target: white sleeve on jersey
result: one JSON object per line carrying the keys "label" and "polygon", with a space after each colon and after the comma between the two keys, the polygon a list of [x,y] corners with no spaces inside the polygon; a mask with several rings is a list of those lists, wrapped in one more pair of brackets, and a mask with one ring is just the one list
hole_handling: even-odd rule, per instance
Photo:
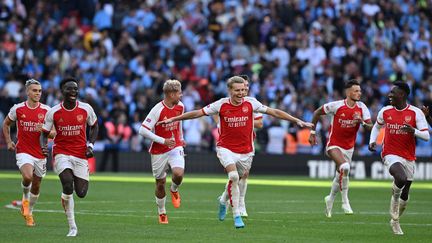
{"label": "white sleeve on jersey", "polygon": [[255,112],[262,113],[266,113],[268,108],[268,107],[264,105],[255,98],[251,97],[245,97],[252,105],[254,113]]}
{"label": "white sleeve on jersey", "polygon": [[50,132],[52,128],[54,123],[53,118],[54,112],[54,108],[51,108],[46,114],[43,126],[42,125],[42,129],[48,132],[49,130]]}
{"label": "white sleeve on jersey", "polygon": [[379,134],[381,128],[384,124],[385,123],[383,117],[383,113],[385,109],[384,108],[379,111],[376,122],[373,127],[371,131],[370,139],[369,144],[374,143],[376,143],[376,140]]}
{"label": "white sleeve on jersey", "polygon": [[16,121],[17,119],[16,111],[18,107],[19,106],[15,104],[10,110],[8,114],[9,119],[13,121]]}
{"label": "white sleeve on jersey", "polygon": [[141,125],[150,130],[153,130],[154,127],[158,121],[160,116],[160,109],[158,105],[152,108],[152,109],[145,119],[142,123],[143,124]]}
{"label": "white sleeve on jersey", "polygon": [[385,109],[384,109],[385,107],[381,109],[378,113],[376,123],[377,123],[382,126],[382,125],[386,124],[385,123],[383,115]]}
{"label": "white sleeve on jersey", "polygon": [[415,109],[416,115],[416,123],[415,136],[423,140],[428,141],[430,138],[430,136],[428,128],[428,124],[424,115],[422,111],[418,109]]}
{"label": "white sleeve on jersey", "polygon": [[208,116],[215,115],[219,114],[220,109],[223,103],[225,102],[226,98],[223,98],[210,104],[202,108],[203,112]]}
{"label": "white sleeve on jersey", "polygon": [[147,127],[141,126],[139,130],[139,134],[146,138],[150,139],[152,141],[160,144],[164,144],[165,140],[166,139],[155,134],[151,131],[146,128]]}
{"label": "white sleeve on jersey", "polygon": [[366,105],[362,102],[360,102],[360,108],[361,106],[363,116],[362,119],[364,121],[370,120],[371,118],[370,112]]}
{"label": "white sleeve on jersey", "polygon": [[[341,101],[332,101],[334,102],[330,102],[323,105],[323,109],[326,115],[327,114],[335,114],[341,105]],[[344,101],[342,99],[342,105]]]}
{"label": "white sleeve on jersey", "polygon": [[87,124],[91,126],[95,125],[96,121],[97,121],[97,117],[92,107],[88,104],[87,105],[85,109],[87,113]]}

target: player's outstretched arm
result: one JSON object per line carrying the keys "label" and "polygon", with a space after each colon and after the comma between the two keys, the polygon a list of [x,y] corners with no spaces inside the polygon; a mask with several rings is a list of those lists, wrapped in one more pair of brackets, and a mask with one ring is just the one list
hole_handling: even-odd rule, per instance
{"label": "player's outstretched arm", "polygon": [[164,120],[157,123],[157,125],[162,124],[168,124],[176,121],[180,121],[185,120],[198,118],[204,116],[205,114],[202,109],[198,110],[195,110],[184,113],[181,115],[167,119]]}
{"label": "player's outstretched arm", "polygon": [[[313,116],[311,123],[312,123],[314,128],[315,128],[319,120],[322,115],[325,115],[324,111],[322,106],[320,107],[314,111]],[[312,146],[317,144],[316,133],[316,131],[315,130],[311,130],[308,141]]]}
{"label": "player's outstretched arm", "polygon": [[93,126],[90,126],[89,129],[89,142],[87,146],[86,155],[87,158],[90,158],[94,156],[93,152],[93,148],[95,141],[96,141],[99,129],[98,122],[96,121]]}
{"label": "player's outstretched arm", "polygon": [[15,148],[15,144],[12,140],[10,134],[10,127],[14,122],[8,117],[10,116],[6,116],[6,117],[3,122],[3,128],[2,128],[4,136],[6,141],[5,141],[7,145],[7,149],[10,151],[14,151],[16,147]]}
{"label": "player's outstretched arm", "polygon": [[271,108],[267,108],[266,113],[267,114],[277,118],[289,121],[294,123],[301,127],[312,128],[314,127],[312,123],[302,121],[302,120],[291,115],[284,111],[277,109]]}

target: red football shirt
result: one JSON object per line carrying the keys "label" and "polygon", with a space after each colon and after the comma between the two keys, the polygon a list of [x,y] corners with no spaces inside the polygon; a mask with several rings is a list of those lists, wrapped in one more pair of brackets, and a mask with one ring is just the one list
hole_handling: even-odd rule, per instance
{"label": "red football shirt", "polygon": [[240,105],[234,105],[231,103],[229,98],[223,98],[203,108],[203,112],[207,115],[219,115],[219,126],[220,135],[216,145],[228,149],[233,152],[241,154],[246,154],[254,151],[253,141],[254,137],[253,125],[254,117],[254,112],[265,113],[268,108],[254,98],[249,97],[245,97]]}
{"label": "red football shirt", "polygon": [[149,151],[152,154],[160,154],[168,152],[176,147],[183,146],[183,140],[182,125],[181,121],[174,122],[169,124],[162,124],[156,125],[157,122],[180,115],[184,113],[184,106],[182,102],[179,102],[178,104],[171,108],[165,105],[166,104],[162,101],[154,106],[143,122],[142,126],[149,130],[154,132],[157,135],[164,138],[171,138],[173,135],[177,144],[173,147],[169,147],[163,144],[152,142]]}
{"label": "red football shirt", "polygon": [[86,135],[86,129],[87,125],[93,126],[97,122],[97,118],[92,107],[89,104],[77,101],[76,105],[72,110],[67,110],[63,105],[63,103],[58,104],[49,110],[46,116],[44,126],[43,124],[43,129],[46,133],[51,130],[52,126],[54,126],[57,133],[56,137],[54,139],[53,152],[53,156],[60,154],[75,156],[76,158],[86,159],[87,142]]}
{"label": "red football shirt", "polygon": [[382,126],[385,126],[385,132],[381,156],[383,157],[390,154],[399,156],[413,162],[416,158],[415,154],[416,142],[414,134],[408,133],[401,130],[405,123],[421,131],[428,130],[428,125],[425,117],[422,111],[416,107],[408,105],[404,110],[398,110],[392,106],[386,106],[379,111],[377,118],[377,123]]}
{"label": "red football shirt", "polygon": [[327,147],[333,146],[337,146],[347,150],[354,148],[357,133],[361,123],[356,122],[357,117],[362,119],[363,121],[368,122],[371,120],[370,112],[366,106],[363,102],[357,102],[353,107],[349,107],[346,102],[346,100],[340,100],[332,102],[323,105],[323,110],[325,114],[331,116],[331,124],[327,143]]}
{"label": "red football shirt", "polygon": [[50,107],[46,105],[40,103],[36,108],[30,108],[27,104],[27,102],[23,102],[13,106],[10,110],[8,116],[12,121],[16,121],[17,131],[17,136],[16,153],[25,153],[29,154],[34,157],[40,159],[44,158],[41,150],[39,144],[40,132],[37,132],[36,127],[37,124],[43,124],[45,116]]}

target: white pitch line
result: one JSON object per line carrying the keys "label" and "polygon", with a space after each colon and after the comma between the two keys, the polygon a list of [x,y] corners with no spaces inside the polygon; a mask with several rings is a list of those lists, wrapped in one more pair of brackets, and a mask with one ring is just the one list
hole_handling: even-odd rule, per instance
{"label": "white pitch line", "polygon": [[[156,216],[153,211],[139,211],[129,210],[125,211],[103,210],[77,210],[74,214],[85,215],[103,216],[124,217],[149,218],[155,218]],[[291,212],[287,211],[281,212],[275,212],[268,211],[264,212],[255,212],[253,213],[260,214],[323,214],[323,212]],[[254,219],[249,217],[246,221],[279,222],[296,223],[300,220],[294,220],[258,219]],[[218,218],[200,217],[198,218],[196,217],[170,216],[170,218],[179,219],[203,220],[207,220],[214,221]],[[214,211],[198,211],[194,212],[188,211],[176,211],[175,214],[206,214],[204,213],[212,214],[216,214],[216,210]],[[381,225],[387,225],[387,223],[380,222],[362,221],[355,221],[350,223],[362,225],[366,224]],[[34,212],[47,213],[59,213],[64,214],[64,210],[57,210],[35,209]],[[408,223],[404,223],[401,225],[423,227],[428,227],[432,226],[432,224],[427,223],[425,224]],[[386,215],[389,213],[381,212],[363,212],[354,214],[361,215],[365,214],[370,215]],[[320,221],[317,223],[324,224],[348,224],[344,221],[329,221]],[[430,215],[431,213],[410,212],[405,214],[416,215]],[[20,210],[21,209],[10,204],[4,206],[9,209]],[[338,215],[342,215],[344,213],[333,213]],[[149,213],[155,215],[147,215],[143,213]],[[124,214],[126,213],[132,213],[130,214]],[[346,217],[352,217],[351,215]]]}
{"label": "white pitch line", "polygon": [[[106,204],[131,203],[141,203],[154,202],[154,199],[145,199],[141,200],[128,200],[124,201],[104,200],[99,201],[89,200],[79,200],[75,201],[75,204],[91,204],[95,203]],[[290,203],[294,204],[299,203],[299,204],[308,203],[319,204],[323,204],[323,200],[273,200],[270,202],[277,204],[283,204]],[[199,199],[187,199],[188,202],[193,203],[217,203],[217,200]],[[374,201],[368,200],[355,200],[355,204],[370,204],[377,205],[383,201],[378,200]],[[247,204],[268,204],[268,202],[261,200],[247,200]],[[410,200],[410,205],[417,204],[430,204],[430,201]],[[37,204],[61,204],[60,200],[58,201],[38,201]]]}

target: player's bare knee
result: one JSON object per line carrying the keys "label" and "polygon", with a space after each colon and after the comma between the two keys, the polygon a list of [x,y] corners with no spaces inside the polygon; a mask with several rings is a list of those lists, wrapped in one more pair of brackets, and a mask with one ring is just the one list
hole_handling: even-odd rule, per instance
{"label": "player's bare knee", "polygon": [[69,195],[73,193],[74,186],[73,188],[73,183],[72,181],[70,182],[66,182],[62,183],[63,191],[64,194],[68,194]]}
{"label": "player's bare knee", "polygon": [[346,163],[341,164],[339,168],[339,170],[341,173],[342,171],[344,175],[349,175],[350,171],[350,164],[346,162]]}
{"label": "player's bare knee", "polygon": [[38,195],[40,190],[40,183],[32,183],[32,187],[30,192],[35,195]]}
{"label": "player's bare knee", "polygon": [[33,174],[31,173],[24,173],[26,172],[22,173],[22,177],[23,185],[30,185],[32,183],[33,179]]}
{"label": "player's bare knee", "polygon": [[87,192],[87,190],[85,189],[81,189],[83,190],[78,190],[76,191],[76,195],[80,198],[84,198],[86,196]]}
{"label": "player's bare knee", "polygon": [[178,180],[182,181],[184,175],[184,171],[182,170],[173,170],[172,177],[173,177],[173,181],[178,181]]}
{"label": "player's bare knee", "polygon": [[165,188],[166,180],[164,179],[160,179],[156,180],[156,190],[161,191],[163,191]]}
{"label": "player's bare knee", "polygon": [[228,173],[228,176],[229,180],[233,182],[234,183],[238,183],[239,179],[239,175],[237,171],[232,171]]}

